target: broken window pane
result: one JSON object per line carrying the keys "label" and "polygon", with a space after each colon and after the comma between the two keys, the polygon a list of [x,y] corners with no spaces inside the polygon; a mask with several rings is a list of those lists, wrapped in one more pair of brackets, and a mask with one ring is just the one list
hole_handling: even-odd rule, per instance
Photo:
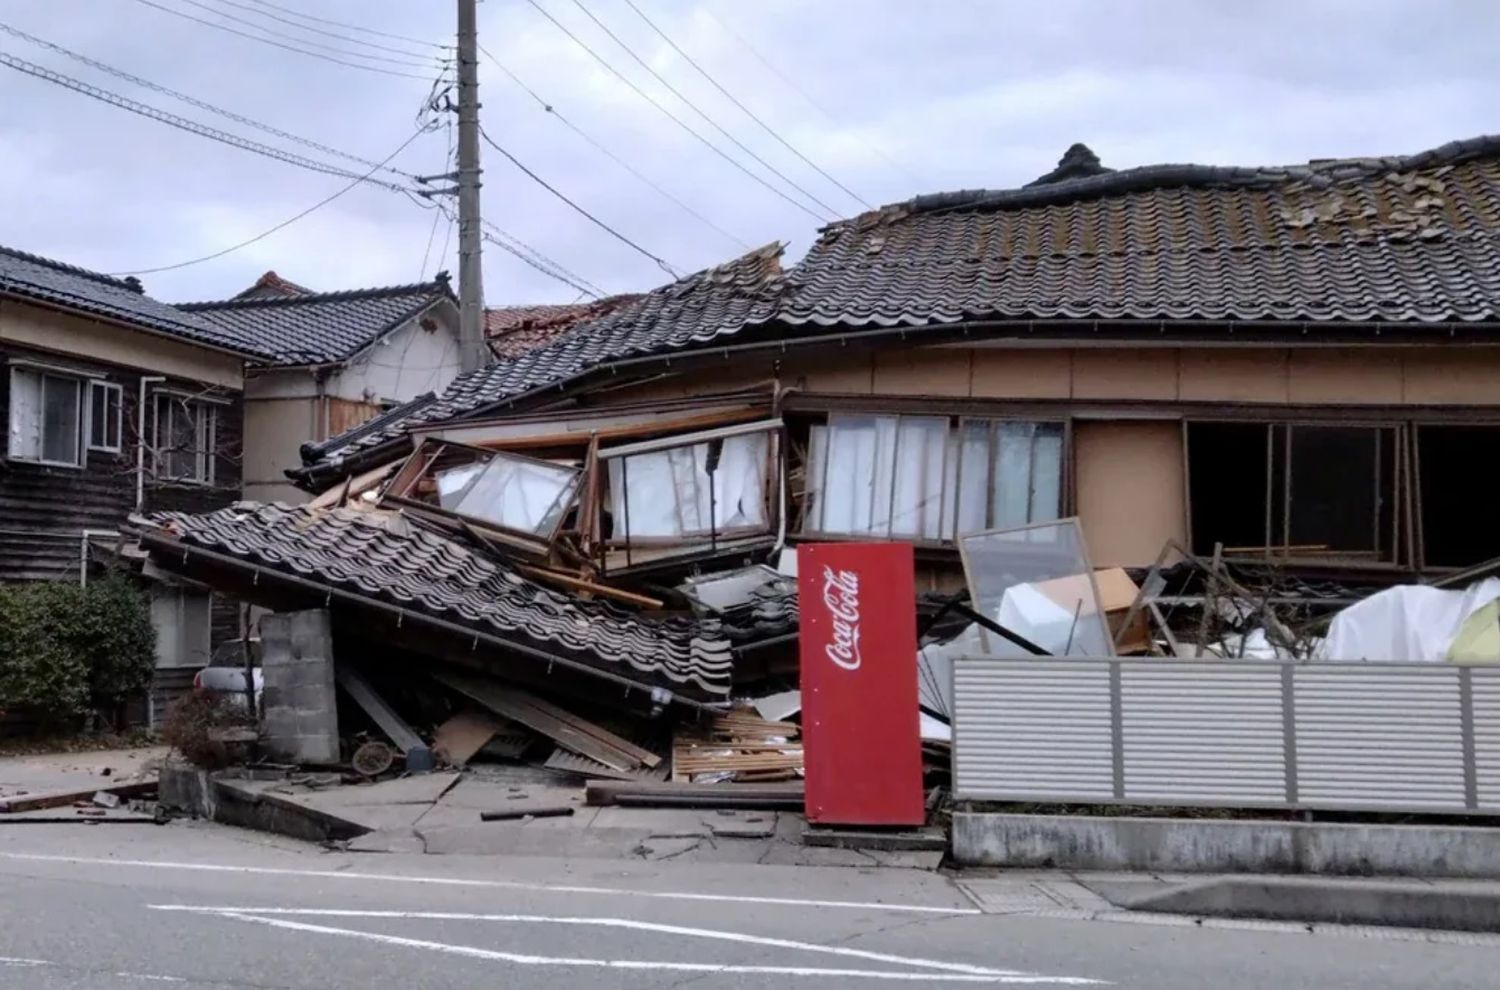
{"label": "broken window pane", "polygon": [[[437,473],[440,504],[456,513],[518,531],[548,536],[558,527],[569,505],[577,477],[575,469],[504,454],[498,454],[481,465],[471,465]],[[459,473],[478,467],[462,490],[451,486],[463,478]],[[445,480],[451,487],[444,493]]]}
{"label": "broken window pane", "polygon": [[[1100,605],[1077,521],[1070,519],[1020,528],[982,532],[959,537],[973,608],[1052,655],[1111,656],[1111,639]],[[986,629],[982,635],[987,651],[993,655],[1019,657],[1033,655],[1030,651]]]}
{"label": "broken window pane", "polygon": [[615,532],[619,538],[674,538],[701,537],[735,531],[764,529],[769,525],[766,502],[770,433],[760,432],[610,459],[608,463]]}
{"label": "broken window pane", "polygon": [[484,469],[484,462],[479,462],[434,472],[433,476],[437,487],[440,507],[453,511],[468,488]]}

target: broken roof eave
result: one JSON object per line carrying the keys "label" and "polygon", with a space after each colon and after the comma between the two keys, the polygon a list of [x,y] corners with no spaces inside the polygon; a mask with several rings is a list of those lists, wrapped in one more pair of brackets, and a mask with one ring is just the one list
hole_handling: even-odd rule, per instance
{"label": "broken roof eave", "polygon": [[54,311],[109,326],[124,328],[186,345],[252,362],[265,358],[262,353],[249,351],[211,343],[183,334],[161,329],[144,323],[117,318],[85,309],[66,305],[52,300],[39,298],[10,290],[0,289],[0,300],[9,300]]}
{"label": "broken roof eave", "polygon": [[574,673],[610,684],[626,693],[639,692],[656,701],[679,705],[702,711],[718,711],[716,704],[681,694],[667,686],[632,679],[599,667],[513,639],[414,609],[407,609],[309,577],[289,573],[205,548],[187,544],[157,531],[147,530],[141,536],[141,544],[159,556],[157,565],[172,573],[186,578],[193,558],[247,575],[255,587],[267,581],[283,584],[322,599],[329,605],[336,599],[355,607],[368,609],[397,617],[398,623],[411,620],[452,636],[522,655],[537,663],[560,666]]}

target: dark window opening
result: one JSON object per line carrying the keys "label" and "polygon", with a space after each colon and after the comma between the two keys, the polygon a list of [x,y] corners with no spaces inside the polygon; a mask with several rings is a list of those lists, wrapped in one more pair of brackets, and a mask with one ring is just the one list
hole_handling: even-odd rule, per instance
{"label": "dark window opening", "polygon": [[1392,562],[1396,560],[1399,432],[1393,427],[1217,423],[1188,424],[1189,486],[1193,551],[1211,555],[1216,543],[1233,554],[1269,553],[1301,557],[1333,556]]}
{"label": "dark window opening", "polygon": [[1193,423],[1188,425],[1189,473],[1189,494],[1192,526],[1191,539],[1194,554],[1211,555],[1217,542],[1227,548],[1261,547],[1267,543],[1267,427],[1263,424],[1229,423]]}
{"label": "dark window opening", "polygon": [[1500,427],[1422,426],[1417,428],[1419,449],[1421,533],[1424,567],[1464,567],[1500,556],[1500,516],[1487,510],[1484,499],[1489,468],[1500,454]]}

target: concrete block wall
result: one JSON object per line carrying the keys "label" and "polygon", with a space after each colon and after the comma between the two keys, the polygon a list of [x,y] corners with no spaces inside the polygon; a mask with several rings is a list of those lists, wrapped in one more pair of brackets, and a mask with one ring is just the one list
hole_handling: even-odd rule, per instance
{"label": "concrete block wall", "polygon": [[330,617],[325,609],[264,615],[260,620],[263,678],[261,739],[264,747],[272,756],[291,762],[325,764],[340,762],[333,649]]}

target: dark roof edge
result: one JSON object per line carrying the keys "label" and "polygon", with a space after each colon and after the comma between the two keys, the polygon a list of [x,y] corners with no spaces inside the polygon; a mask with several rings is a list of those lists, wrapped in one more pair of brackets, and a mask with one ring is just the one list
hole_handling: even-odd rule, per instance
{"label": "dark roof edge", "polygon": [[24,261],[50,268],[69,275],[86,278],[112,287],[142,295],[145,294],[143,284],[134,276],[122,278],[84,268],[14,248],[0,246],[0,254],[6,254]]}
{"label": "dark roof edge", "polygon": [[1434,149],[1403,156],[1336,159],[1280,167],[1243,167],[1188,164],[1158,164],[1006,190],[971,189],[918,196],[894,207],[918,213],[955,209],[1000,209],[1055,205],[1067,202],[1173,187],[1260,187],[1296,180],[1335,182],[1389,172],[1397,172],[1455,164],[1481,157],[1500,156],[1500,135],[1487,135],[1450,142]]}
{"label": "dark roof edge", "polygon": [[391,286],[277,297],[201,301],[171,304],[176,308],[188,312],[212,310],[275,308],[287,308],[312,304],[338,302],[422,293],[429,295],[441,294],[456,299],[450,283],[442,278],[427,282]]}
{"label": "dark roof edge", "polygon": [[333,363],[341,365],[349,363],[378,344],[383,338],[405,325],[414,321],[444,301],[458,302],[449,293],[444,295],[432,295],[424,297],[411,308],[370,334],[366,340],[344,354]]}
{"label": "dark roof edge", "polygon": [[64,313],[78,318],[122,327],[182,344],[251,361],[266,359],[266,353],[228,344],[213,342],[180,330],[168,329],[166,324],[143,319],[133,319],[123,315],[94,311],[48,298],[0,288],[0,297],[18,300],[25,304]]}
{"label": "dark roof edge", "polygon": [[435,402],[437,398],[436,393],[429,391],[377,415],[357,426],[334,437],[315,443],[303,443],[299,451],[306,465],[320,460],[326,451],[342,447],[384,427],[388,422],[405,418]]}

